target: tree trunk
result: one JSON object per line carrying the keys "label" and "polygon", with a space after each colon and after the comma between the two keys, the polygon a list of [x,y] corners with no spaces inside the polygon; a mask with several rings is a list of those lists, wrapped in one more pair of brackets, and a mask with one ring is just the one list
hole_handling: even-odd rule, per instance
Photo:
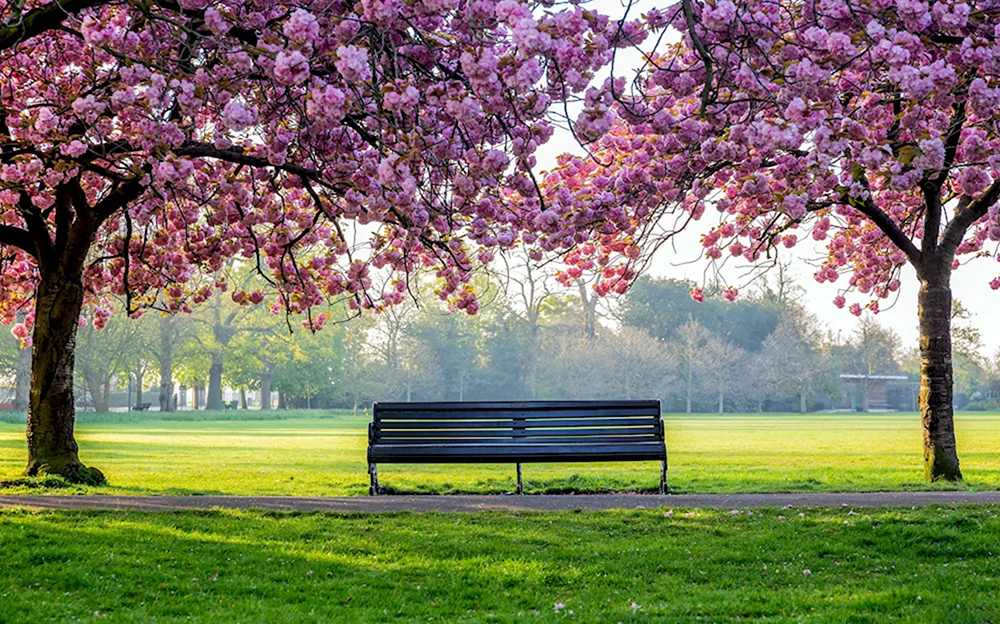
{"label": "tree trunk", "polygon": [[586,287],[586,283],[581,279],[577,279],[577,284],[583,306],[584,316],[584,335],[588,340],[592,340],[596,338],[596,308],[598,300],[597,296],[589,293]]}
{"label": "tree trunk", "polygon": [[209,378],[208,395],[206,405],[206,410],[219,410],[223,409],[222,400],[222,382],[223,364],[221,356],[213,355],[211,365],[209,371]]}
{"label": "tree trunk", "polygon": [[270,371],[261,374],[260,382],[261,406],[261,410],[271,410],[272,408],[271,388],[272,378],[272,374]]}
{"label": "tree trunk", "polygon": [[179,394],[177,404],[178,407],[187,407],[187,402],[188,388],[183,385],[179,385]]}
{"label": "tree trunk", "polygon": [[537,398],[539,358],[538,349],[539,336],[538,319],[533,316],[529,319],[531,323],[529,337],[528,382],[528,387],[529,397],[533,399]]}
{"label": "tree trunk", "polygon": [[27,423],[28,460],[24,475],[31,476],[49,474],[62,476],[70,481],[91,484],[105,484],[104,476],[99,470],[84,466],[78,456],[78,446],[74,437],[75,412],[74,397],[74,371],[77,325],[82,306],[84,291],[80,274],[66,276],[61,270],[42,277],[36,291],[36,316],[33,334],[31,383]]}
{"label": "tree trunk", "polygon": [[100,413],[106,413],[110,412],[110,398],[111,390],[110,386],[111,382],[108,378],[100,385],[98,393],[94,398],[95,412]]}
{"label": "tree trunk", "polygon": [[240,389],[239,391],[240,409],[246,410],[248,409],[247,402],[247,397],[245,389]]}
{"label": "tree trunk", "polygon": [[172,356],[173,343],[171,333],[170,320],[160,320],[160,356],[159,361],[160,369],[159,403],[161,412],[173,412],[177,407],[173,399]]}
{"label": "tree trunk", "polygon": [[20,412],[26,412],[29,404],[31,368],[31,348],[19,348],[15,363],[15,393],[13,403],[13,410]]}
{"label": "tree trunk", "polygon": [[689,370],[687,374],[686,399],[686,413],[691,415],[692,411],[692,372]]}
{"label": "tree trunk", "polygon": [[199,381],[194,388],[194,410],[201,410],[204,406],[204,387],[203,383]]}
{"label": "tree trunk", "polygon": [[807,399],[806,392],[803,387],[800,391],[800,414],[807,414]]}
{"label": "tree trunk", "polygon": [[928,271],[921,275],[921,289],[918,296],[918,311],[921,355],[919,400],[923,430],[925,476],[928,482],[942,480],[957,481],[962,479],[955,439],[953,405],[953,377],[951,331],[951,318],[952,296],[950,285],[950,266],[936,271]]}
{"label": "tree trunk", "polygon": [[287,409],[286,404],[285,396],[284,392],[279,390],[278,393],[278,409],[281,410]]}
{"label": "tree trunk", "polygon": [[718,402],[718,412],[720,415],[724,414],[724,391],[721,385],[719,389]]}
{"label": "tree trunk", "polygon": [[135,379],[135,404],[137,405],[143,402],[143,372],[141,368],[137,372]]}

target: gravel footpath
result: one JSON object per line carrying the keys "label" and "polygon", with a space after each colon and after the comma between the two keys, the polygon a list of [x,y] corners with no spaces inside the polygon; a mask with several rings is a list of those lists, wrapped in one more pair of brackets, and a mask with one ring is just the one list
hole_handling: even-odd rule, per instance
{"label": "gravel footpath", "polygon": [[976,504],[1000,504],[1000,492],[942,491],[936,492],[816,493],[785,494],[653,495],[621,494],[593,495],[450,495],[446,496],[410,495],[368,497],[281,497],[203,496],[57,496],[0,495],[0,508],[24,508],[50,510],[120,510],[153,511],[198,510],[218,508],[321,512],[372,513],[409,511],[413,512],[536,511],[672,508],[708,508],[729,509],[763,507],[865,507]]}

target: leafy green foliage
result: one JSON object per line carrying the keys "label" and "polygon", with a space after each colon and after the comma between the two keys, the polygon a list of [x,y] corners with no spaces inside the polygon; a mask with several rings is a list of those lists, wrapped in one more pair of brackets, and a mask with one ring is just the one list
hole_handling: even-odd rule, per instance
{"label": "leafy green foliage", "polygon": [[675,340],[679,327],[689,320],[697,322],[715,336],[727,340],[745,351],[755,352],[759,350],[763,341],[777,327],[781,314],[781,303],[767,298],[745,298],[729,303],[718,297],[707,297],[703,303],[694,302],[689,294],[695,283],[673,279],[660,279],[644,276],[634,284],[623,304],[621,318],[624,324],[641,329],[661,341]]}

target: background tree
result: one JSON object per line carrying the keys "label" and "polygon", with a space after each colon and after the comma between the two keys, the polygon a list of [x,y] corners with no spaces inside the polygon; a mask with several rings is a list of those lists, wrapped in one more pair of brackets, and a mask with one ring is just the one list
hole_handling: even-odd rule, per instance
{"label": "background tree", "polygon": [[898,373],[901,342],[897,334],[890,328],[884,327],[868,314],[859,319],[857,328],[850,342],[851,351],[847,363],[852,373],[865,377],[860,382],[862,411],[869,411],[870,390],[877,381],[873,377]]}
{"label": "background tree", "polygon": [[725,414],[725,398],[728,391],[738,386],[734,378],[737,374],[737,365],[746,358],[743,350],[733,344],[726,339],[713,336],[705,343],[702,361],[702,369],[709,387],[716,392],[718,410],[719,414]]}
{"label": "background tree", "polygon": [[809,402],[818,388],[829,385],[830,374],[828,360],[822,350],[821,339],[814,320],[799,307],[787,307],[775,331],[764,342],[755,366],[758,379],[777,395],[797,395],[800,413],[806,413],[809,408]]}
{"label": "background tree", "polygon": [[110,408],[110,397],[115,379],[120,376],[124,380],[131,374],[135,361],[142,356],[141,327],[123,315],[113,315],[113,302],[108,301],[103,308],[96,308],[93,316],[79,329],[76,350],[76,367],[93,409],[98,412],[108,412]]}
{"label": "background tree", "polygon": [[708,364],[706,348],[712,336],[701,324],[693,320],[689,320],[678,328],[675,340],[670,345],[672,356],[677,364],[677,375],[679,383],[683,390],[685,413],[692,413],[693,401],[701,389],[702,374]]}

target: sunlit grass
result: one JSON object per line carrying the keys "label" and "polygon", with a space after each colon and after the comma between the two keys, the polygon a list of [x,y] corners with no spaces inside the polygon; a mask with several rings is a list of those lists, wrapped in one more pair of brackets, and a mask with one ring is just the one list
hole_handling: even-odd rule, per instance
{"label": "sunlit grass", "polygon": [[664,622],[989,622],[1000,618],[1000,595],[996,591],[999,573],[1000,508],[967,506],[956,509],[762,509],[734,514],[727,510],[657,510],[606,512],[339,515],[248,512],[163,513],[105,512],[0,512],[0,622],[94,621],[389,622],[655,621]]}
{"label": "sunlit grass", "polygon": [[[281,420],[188,422],[148,420],[133,422],[84,422],[77,425],[82,459],[106,472],[112,486],[89,491],[102,493],[145,494],[366,495],[369,481],[366,473],[367,417],[343,412],[313,412],[310,417]],[[666,415],[670,486],[674,492],[755,492],[858,491],[927,489],[922,473],[920,424],[917,414],[849,414],[795,415]],[[527,492],[654,491],[658,484],[659,464],[650,463],[528,464],[523,467]],[[514,490],[514,467],[507,465],[385,465],[380,466],[380,480],[391,492],[496,493]],[[1000,489],[1000,414],[965,413],[957,415],[959,449],[966,481],[961,488]],[[23,424],[0,423],[0,480],[18,475],[26,457]]]}

